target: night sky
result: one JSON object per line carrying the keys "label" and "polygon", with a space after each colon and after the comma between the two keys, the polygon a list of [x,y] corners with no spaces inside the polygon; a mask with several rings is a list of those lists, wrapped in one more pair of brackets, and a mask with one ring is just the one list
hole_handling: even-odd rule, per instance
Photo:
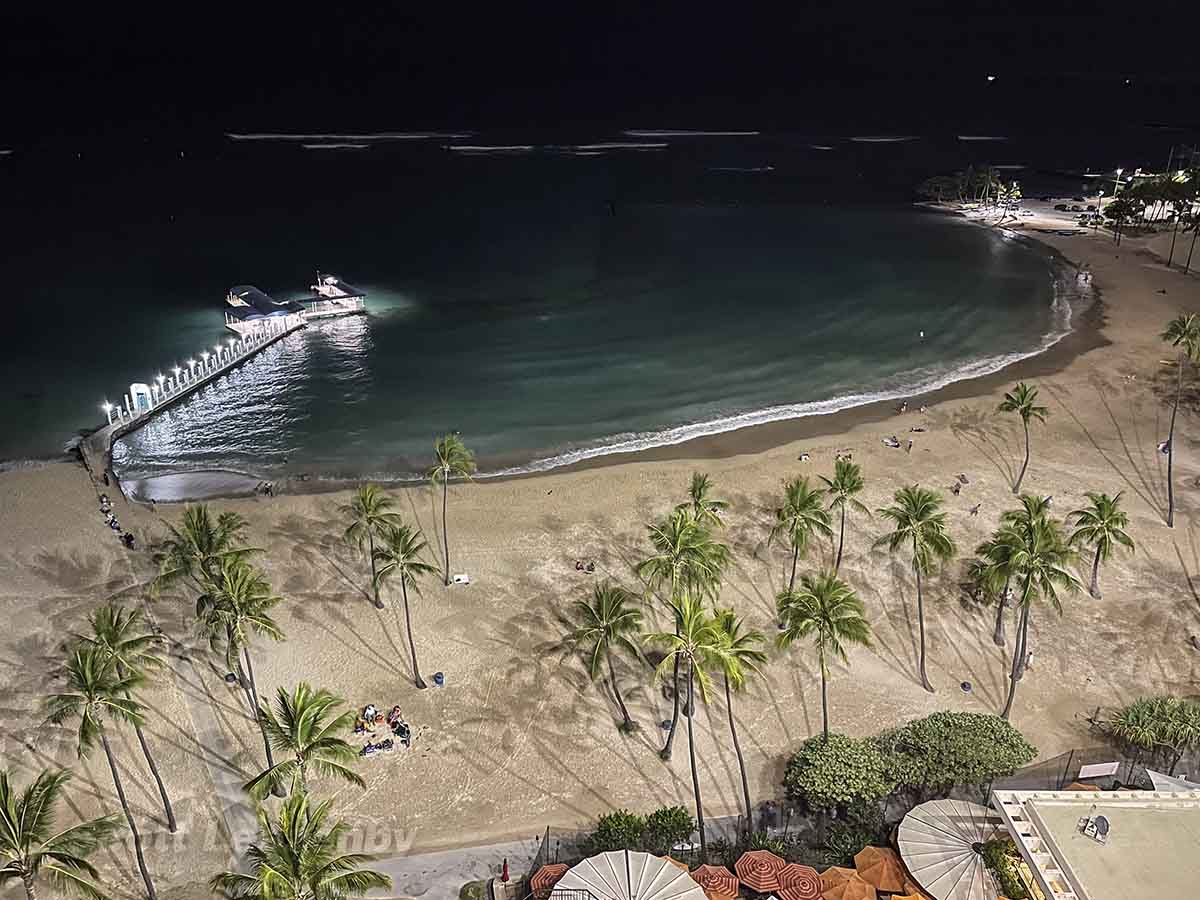
{"label": "night sky", "polygon": [[356,4],[272,9],[204,4],[163,4],[126,16],[120,4],[94,4],[83,13],[53,3],[23,10],[10,3],[0,15],[0,73],[4,83],[0,146],[111,137],[274,129],[561,128],[738,128],[818,132],[846,128],[869,132],[1038,126],[1099,116],[1194,127],[1200,120],[1200,70],[1196,4],[871,4],[846,2],[816,6],[775,4],[783,13],[743,4],[665,6],[583,15],[580,4],[561,3],[536,13],[493,3],[485,13],[460,4]]}

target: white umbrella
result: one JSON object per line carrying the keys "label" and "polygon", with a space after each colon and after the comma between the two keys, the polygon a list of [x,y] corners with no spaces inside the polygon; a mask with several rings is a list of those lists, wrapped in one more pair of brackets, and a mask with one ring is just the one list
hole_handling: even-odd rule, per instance
{"label": "white umbrella", "polygon": [[983,806],[959,800],[936,800],[919,805],[907,814],[899,826],[897,841],[901,857],[913,876],[923,889],[938,900],[996,900],[998,894],[990,876],[986,873],[983,859],[979,851],[982,844],[1003,834],[1003,822]]}
{"label": "white umbrella", "polygon": [[550,896],[551,900],[572,897],[571,891],[587,890],[598,900],[706,900],[705,893],[690,875],[668,860],[642,852],[618,851],[603,853],[586,859],[569,870],[556,884]]}

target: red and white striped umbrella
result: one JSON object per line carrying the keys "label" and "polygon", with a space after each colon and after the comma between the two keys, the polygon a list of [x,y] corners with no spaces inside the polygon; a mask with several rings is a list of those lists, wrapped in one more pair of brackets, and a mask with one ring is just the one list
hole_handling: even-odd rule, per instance
{"label": "red and white striped umbrella", "polygon": [[735,869],[742,884],[761,893],[765,893],[778,890],[780,886],[777,877],[780,870],[786,866],[786,861],[772,853],[764,850],[746,851],[735,864]]}
{"label": "red and white striped umbrella", "polygon": [[704,864],[691,873],[691,877],[703,888],[708,900],[736,900],[739,888],[738,878],[724,866],[716,866]]}
{"label": "red and white striped umbrella", "polygon": [[777,878],[780,888],[778,892],[780,900],[820,900],[822,892],[822,885],[819,873],[814,868],[794,863],[789,863],[778,871]]}
{"label": "red and white striped umbrella", "polygon": [[566,864],[560,863],[543,865],[530,880],[529,888],[535,898],[549,897],[552,887],[565,875],[569,868]]}

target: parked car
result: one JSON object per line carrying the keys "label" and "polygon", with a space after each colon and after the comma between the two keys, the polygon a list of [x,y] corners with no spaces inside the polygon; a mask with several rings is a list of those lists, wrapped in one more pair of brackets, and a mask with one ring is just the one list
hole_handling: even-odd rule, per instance
{"label": "parked car", "polygon": [[1084,202],[1084,198],[1082,197],[1072,197],[1071,200],[1077,203],[1082,203]]}
{"label": "parked car", "polygon": [[1095,204],[1088,204],[1085,209],[1089,212],[1095,212],[1097,208]]}
{"label": "parked car", "polygon": [[1068,211],[1068,205],[1064,203],[1059,203],[1054,206],[1055,211]]}
{"label": "parked car", "polygon": [[1068,208],[1073,212],[1083,212],[1083,207],[1077,204],[1073,204]]}

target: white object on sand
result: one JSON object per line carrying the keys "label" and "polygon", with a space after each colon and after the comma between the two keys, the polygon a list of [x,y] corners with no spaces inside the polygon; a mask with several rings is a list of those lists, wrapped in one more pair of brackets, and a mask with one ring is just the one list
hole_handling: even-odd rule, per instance
{"label": "white object on sand", "polygon": [[468,574],[464,573],[454,575],[452,579],[452,584],[470,585],[470,578]]}

